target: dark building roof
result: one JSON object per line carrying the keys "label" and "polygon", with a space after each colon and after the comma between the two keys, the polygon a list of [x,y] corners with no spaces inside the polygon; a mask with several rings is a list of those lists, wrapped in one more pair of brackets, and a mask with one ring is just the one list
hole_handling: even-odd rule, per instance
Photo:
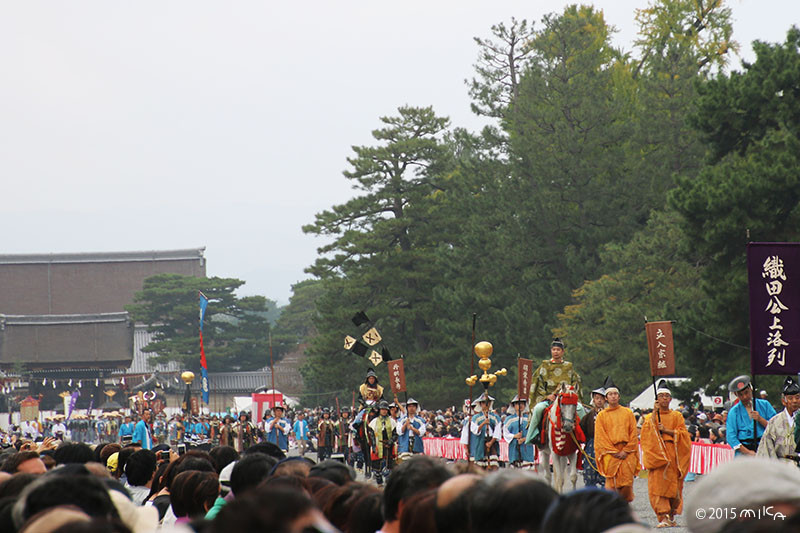
{"label": "dark building roof", "polygon": [[[209,373],[209,391],[214,393],[243,394],[251,394],[258,388],[270,384],[270,374],[268,369],[264,369],[258,371],[236,372],[221,372]],[[199,393],[201,385],[201,375],[197,373],[194,380],[191,385],[192,393]]]}
{"label": "dark building roof", "polygon": [[20,363],[24,364],[26,370],[56,370],[72,367],[109,369],[130,366],[133,353],[133,326],[127,312],[84,315],[0,315],[0,367],[11,368]]}
{"label": "dark building roof", "polygon": [[126,304],[132,303],[134,294],[141,289],[145,279],[156,274],[171,273],[202,277],[206,276],[205,248],[183,249],[185,250],[60,254],[24,254],[0,255],[0,314],[25,315],[113,313],[123,311]]}

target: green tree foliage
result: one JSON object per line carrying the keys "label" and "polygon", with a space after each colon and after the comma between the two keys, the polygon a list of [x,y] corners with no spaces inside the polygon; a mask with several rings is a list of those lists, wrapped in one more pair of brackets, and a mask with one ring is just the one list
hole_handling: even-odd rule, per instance
{"label": "green tree foliage", "polygon": [[566,340],[570,357],[581,371],[587,390],[600,386],[606,375],[611,375],[629,400],[650,382],[647,344],[644,328],[645,321],[674,320],[673,330],[676,348],[676,366],[681,375],[691,367],[691,352],[685,349],[683,318],[694,303],[703,297],[699,287],[700,267],[686,261],[679,251],[683,237],[677,212],[655,211],[645,228],[636,233],[627,244],[608,244],[601,253],[605,274],[597,279],[586,282],[573,293],[574,303],[567,306],[559,317],[560,325],[555,332]]}
{"label": "green tree foliage", "polygon": [[273,339],[274,345],[274,352],[283,355],[291,352],[309,341],[316,333],[315,322],[317,318],[316,301],[323,293],[322,281],[314,279],[301,281],[293,285],[289,304],[283,307],[274,329]]}
{"label": "green tree foliage", "polygon": [[269,307],[269,300],[261,296],[239,298],[233,293],[245,282],[231,278],[201,278],[171,274],[161,274],[145,280],[142,290],[135,295],[133,304],[126,307],[134,320],[148,325],[148,331],[155,334],[153,340],[143,351],[158,353],[156,360],[160,362],[176,361],[186,368],[197,372],[200,367],[199,328],[199,290],[210,299],[204,322],[204,345],[210,371],[252,370],[266,366],[268,359],[268,341],[270,326],[266,317]]}
{"label": "green tree foliage", "polygon": [[[702,323],[705,330],[735,345],[748,346],[748,297],[745,261],[747,230],[752,241],[797,241],[800,236],[800,191],[798,169],[800,165],[800,141],[797,128],[797,89],[800,85],[800,31],[792,29],[783,45],[754,44],[758,60],[743,71],[721,76],[702,85],[695,122],[708,140],[710,149],[710,161],[696,177],[682,177],[670,197],[671,204],[682,214],[688,257],[704,266],[701,284],[705,297],[696,310],[695,323]],[[725,344],[709,342],[707,338],[697,337],[693,342],[699,378],[707,380],[744,372],[748,366],[748,353]],[[753,120],[743,121],[739,116],[749,116]],[[735,106],[729,109],[723,101]]]}
{"label": "green tree foliage", "polygon": [[[385,126],[372,132],[379,145],[353,147],[356,156],[348,159],[351,169],[343,173],[362,194],[346,203],[317,215],[315,223],[302,228],[308,233],[333,237],[333,242],[318,249],[321,257],[307,270],[323,281],[325,293],[317,302],[320,318],[317,324],[319,335],[312,340],[309,363],[302,371],[313,393],[342,389],[342,376],[354,367],[353,355],[344,353],[342,346],[344,336],[354,329],[349,319],[357,310],[366,309],[376,318],[383,334],[395,355],[425,353],[431,343],[431,325],[425,318],[430,315],[430,293],[436,278],[433,267],[431,234],[424,232],[428,210],[426,199],[441,189],[440,178],[451,157],[442,140],[449,119],[436,116],[431,108],[400,107],[397,116],[380,118]],[[350,387],[362,381],[364,376],[348,376]]]}

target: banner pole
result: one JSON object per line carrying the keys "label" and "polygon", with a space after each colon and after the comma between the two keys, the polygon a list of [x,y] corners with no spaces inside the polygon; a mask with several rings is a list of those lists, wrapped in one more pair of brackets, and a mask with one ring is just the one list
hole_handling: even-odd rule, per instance
{"label": "banner pole", "polygon": [[[471,434],[471,424],[473,409],[473,385],[470,385],[470,400],[466,420],[468,437],[467,460],[469,466],[471,463],[471,443],[472,439]],[[474,376],[474,355],[476,331],[476,321],[477,313],[473,313],[472,318],[472,330],[470,354],[470,376]]]}

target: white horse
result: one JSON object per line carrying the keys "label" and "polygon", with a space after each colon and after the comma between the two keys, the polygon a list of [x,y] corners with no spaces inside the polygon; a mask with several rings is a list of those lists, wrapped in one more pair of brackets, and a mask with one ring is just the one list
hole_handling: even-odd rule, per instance
{"label": "white horse", "polygon": [[[546,446],[539,447],[540,457],[540,466],[543,466],[546,479],[558,493],[564,492],[564,486],[568,474],[574,491],[576,487],[577,477],[577,460],[578,446],[575,441],[581,442],[585,440],[578,424],[576,415],[578,396],[573,386],[562,383],[555,400],[545,413],[547,424],[543,437],[547,442]],[[552,481],[550,467],[551,456],[553,468]]]}

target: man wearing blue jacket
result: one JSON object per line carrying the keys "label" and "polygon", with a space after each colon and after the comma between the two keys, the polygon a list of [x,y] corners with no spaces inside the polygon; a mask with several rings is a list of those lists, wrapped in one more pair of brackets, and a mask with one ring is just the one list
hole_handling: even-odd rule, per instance
{"label": "man wearing blue jacket", "polygon": [[[729,384],[729,390],[735,394],[739,401],[729,410],[726,425],[726,438],[729,445],[735,450],[736,456],[755,456],[760,440],[770,419],[775,416],[776,412],[770,403],[765,400],[753,398],[753,389],[749,376],[744,375],[736,378]],[[756,431],[755,438],[753,434],[755,425]]]}

